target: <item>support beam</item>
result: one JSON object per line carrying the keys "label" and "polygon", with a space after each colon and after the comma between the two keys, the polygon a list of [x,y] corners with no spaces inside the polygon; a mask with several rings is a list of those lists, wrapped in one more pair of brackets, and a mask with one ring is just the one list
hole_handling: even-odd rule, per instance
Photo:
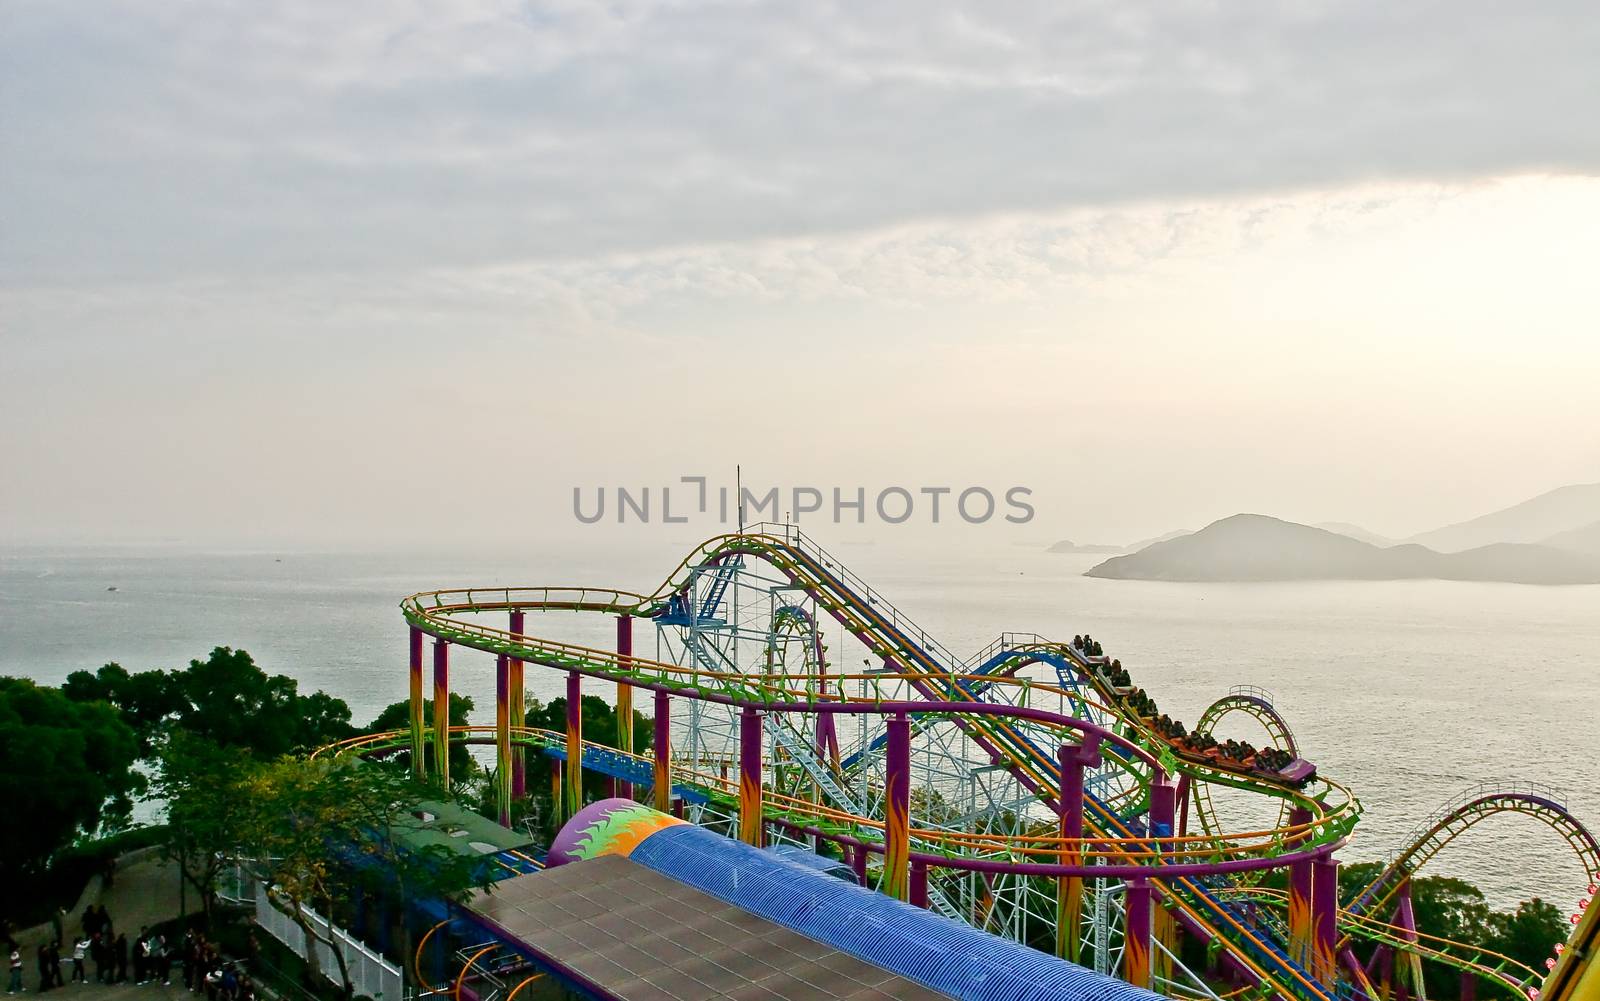
{"label": "support beam", "polygon": [[[1289,952],[1291,960],[1303,969],[1309,969],[1312,961],[1312,862],[1304,859],[1290,865],[1288,919],[1290,937]],[[1289,822],[1292,827],[1309,824],[1312,818],[1309,810],[1303,807],[1296,807],[1290,811]],[[1290,846],[1296,846],[1308,840],[1308,833],[1285,839]]]}
{"label": "support beam", "polygon": [[1126,922],[1123,979],[1137,987],[1151,988],[1151,932],[1152,888],[1144,879],[1137,878],[1128,882],[1126,886]]}
{"label": "support beam", "polygon": [[442,787],[448,790],[450,782],[449,769],[449,642],[443,639],[435,638],[433,656],[434,762],[436,779]]}
{"label": "support beam", "polygon": [[[1149,833],[1154,837],[1163,839],[1156,843],[1162,861],[1169,861],[1175,845],[1170,839],[1176,835],[1178,789],[1169,779],[1155,781],[1150,785]],[[1174,917],[1163,907],[1155,907],[1152,914],[1153,937],[1163,948],[1154,949],[1152,953],[1153,977],[1159,980],[1170,980],[1172,976],[1171,956],[1176,950],[1177,927]]]}
{"label": "support beam", "polygon": [[[623,752],[632,753],[634,749],[633,685],[619,680],[617,684],[616,713],[617,747]],[[619,615],[616,622],[618,663],[622,672],[632,671],[633,635],[633,618],[628,615]],[[623,780],[618,780],[616,795],[632,800],[634,794],[632,784]]]}
{"label": "support beam", "polygon": [[865,848],[859,845],[848,847],[850,855],[851,866],[856,882],[863,887],[867,887],[867,859],[868,853]]}
{"label": "support beam", "polygon": [[[1396,996],[1403,1001],[1408,995],[1408,991],[1414,991],[1420,999],[1425,996],[1424,976],[1420,954],[1409,950],[1396,950],[1394,958],[1396,969],[1393,975],[1397,983]],[[1402,929],[1402,938],[1411,943],[1419,941],[1412,896],[1412,887],[1408,877],[1400,886],[1397,892],[1398,903],[1391,924]]]}
{"label": "support beam", "polygon": [[1319,982],[1331,986],[1337,977],[1337,918],[1339,911],[1338,888],[1339,863],[1330,857],[1316,859],[1313,865],[1313,962],[1311,971]]}
{"label": "support beam", "polygon": [[661,813],[670,812],[672,807],[671,764],[671,710],[670,695],[664,691],[657,691],[654,696],[654,794],[654,808]]}
{"label": "support beam", "polygon": [[928,864],[924,861],[914,859],[911,863],[910,880],[910,902],[915,906],[925,909],[929,907],[929,897]]}
{"label": "support beam", "polygon": [[[1059,819],[1058,835],[1065,842],[1080,842],[1083,836],[1084,786],[1085,770],[1099,766],[1101,756],[1098,736],[1089,736],[1081,745],[1065,745],[1059,748],[1057,756],[1060,772],[1058,803]],[[1055,945],[1056,955],[1078,963],[1081,954],[1083,881],[1080,876],[1057,878],[1057,915]],[[1077,843],[1062,849],[1059,860],[1066,865],[1082,864],[1083,852]]]}
{"label": "support beam", "polygon": [[901,900],[909,899],[909,801],[911,761],[910,756],[910,721],[903,711],[890,718],[886,723],[887,735],[885,786],[885,854],[882,893]]}
{"label": "support beam", "polygon": [[408,636],[409,658],[409,682],[411,745],[411,770],[414,778],[421,780],[426,772],[423,677],[424,645],[424,634],[417,626],[410,626]]}
{"label": "support beam", "polygon": [[511,823],[511,811],[512,793],[511,781],[512,753],[510,735],[510,658],[504,653],[497,655],[496,667],[496,788],[499,822],[502,826],[509,827]]}
{"label": "support beam", "polygon": [[762,792],[762,713],[749,706],[742,708],[740,716],[739,765],[739,839],[758,848],[763,846]]}
{"label": "support beam", "polygon": [[582,806],[582,763],[581,688],[582,677],[577,671],[570,671],[567,680],[566,709],[566,742],[567,754],[561,818],[563,822],[574,816]]}
{"label": "support beam", "polygon": [[[510,673],[509,682],[511,699],[510,726],[518,732],[526,727],[526,716],[524,662],[513,657],[510,662]],[[519,744],[512,749],[512,796],[519,800],[527,796],[527,771],[526,748]],[[510,612],[510,633],[519,638],[525,633],[525,613],[520,609]]]}

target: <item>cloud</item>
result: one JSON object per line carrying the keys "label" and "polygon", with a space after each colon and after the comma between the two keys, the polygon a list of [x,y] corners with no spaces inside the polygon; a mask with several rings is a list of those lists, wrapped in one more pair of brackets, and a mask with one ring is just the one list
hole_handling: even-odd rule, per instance
{"label": "cloud", "polygon": [[0,44],[0,114],[5,126],[0,261],[12,284],[486,266],[510,261],[649,252],[671,246],[783,239],[944,219],[1336,186],[1379,179],[1462,179],[1529,170],[1600,171],[1600,134],[1582,125],[1600,84],[1600,23],[1581,2],[1512,8],[1485,2],[1249,4],[1084,3],[1013,6],[907,2],[878,4],[389,2],[176,5],[150,0],[83,6],[10,0]]}

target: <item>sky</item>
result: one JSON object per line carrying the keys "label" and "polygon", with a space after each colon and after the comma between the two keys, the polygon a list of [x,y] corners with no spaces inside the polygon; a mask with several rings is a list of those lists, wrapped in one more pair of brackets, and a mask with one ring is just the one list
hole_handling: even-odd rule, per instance
{"label": "sky", "polygon": [[[1590,3],[807,3],[225,2],[0,0],[0,542],[194,542],[391,546],[677,529],[578,522],[573,490],[657,490],[686,476],[829,492],[937,487],[1028,490],[1031,521],[983,524],[973,540],[1124,542],[1250,510],[1308,522],[1342,520],[1397,538],[1480,514],[1566,483],[1600,481],[1600,129],[1600,18]],[[817,534],[934,533],[925,504],[905,526],[815,524]]]}

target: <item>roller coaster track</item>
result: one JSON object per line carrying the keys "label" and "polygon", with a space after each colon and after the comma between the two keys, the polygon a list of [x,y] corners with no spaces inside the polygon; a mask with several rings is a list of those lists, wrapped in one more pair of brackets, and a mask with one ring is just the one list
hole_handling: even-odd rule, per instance
{"label": "roller coaster track", "polygon": [[[1515,959],[1484,947],[1455,941],[1409,929],[1344,909],[1338,916],[1338,928],[1348,938],[1358,938],[1483,978],[1506,987],[1520,996],[1542,976],[1537,971]],[[1279,911],[1287,909],[1288,900],[1286,891],[1261,887],[1235,886],[1219,891],[1222,896],[1265,903]]]}
{"label": "roller coaster track", "polygon": [[1529,783],[1516,788],[1484,783],[1465,791],[1420,823],[1380,874],[1356,897],[1349,909],[1356,914],[1381,913],[1403,884],[1461,834],[1481,822],[1504,813],[1516,813],[1533,818],[1558,833],[1580,860],[1591,884],[1600,883],[1600,842],[1567,810],[1564,794],[1552,787]]}
{"label": "roller coaster track", "polygon": [[[1242,713],[1257,721],[1266,732],[1273,746],[1297,757],[1299,753],[1294,736],[1288,724],[1276,710],[1270,693],[1254,686],[1237,686],[1205,710],[1193,729],[1194,733],[1211,734],[1218,723],[1231,714]],[[1209,783],[1193,783],[1190,792],[1195,810],[1203,831],[1209,834],[1221,834],[1222,828],[1217,818]],[[1288,824],[1289,806],[1285,801],[1280,808],[1279,827]]]}
{"label": "roller coaster track", "polygon": [[[782,537],[758,533],[718,537],[693,551],[653,595],[592,588],[525,588],[431,592],[412,596],[403,606],[408,621],[423,631],[462,645],[509,655],[518,659],[619,681],[632,681],[704,698],[736,688],[747,704],[827,702],[817,691],[796,692],[764,683],[632,657],[624,666],[613,653],[487,627],[460,619],[463,613],[516,609],[558,609],[649,616],[662,612],[704,564],[749,554],[775,567],[837,619],[922,696],[951,705],[953,721],[999,759],[1048,806],[1060,776],[1050,749],[1025,734],[1034,732],[1058,745],[1076,743],[1075,721],[1035,711],[1030,715],[978,709],[957,684],[960,680],[1000,687],[1007,679],[961,674],[961,663],[889,603],[794,531]],[[1279,944],[1264,939],[1213,901],[1197,883],[1177,874],[1154,883],[1188,929],[1205,940],[1216,939],[1248,975],[1278,995],[1322,999],[1334,996],[1288,960]],[[1170,859],[1274,858],[1299,841],[1302,850],[1328,850],[1341,844],[1360,809],[1342,788],[1328,783],[1321,796],[1337,791],[1341,799],[1333,805],[1239,775],[1185,763],[1178,767],[1207,780],[1226,781],[1298,801],[1312,810],[1313,823],[1300,827],[1232,836],[1222,846],[1203,839],[1162,839],[1174,846]],[[1103,854],[1134,864],[1148,864],[1154,854],[1147,836],[1091,798],[1087,812],[1088,832],[1083,845],[1067,846],[1059,839],[965,835],[967,842],[1045,858],[1076,846],[1087,857]],[[935,832],[948,840],[963,840],[947,832]],[[1034,686],[1066,697],[1073,693]]]}
{"label": "roller coaster track", "polygon": [[[918,692],[929,698],[951,700],[970,695],[958,685],[930,685],[925,677],[944,671],[954,674],[959,663],[946,650],[929,640],[927,633],[886,602],[883,611],[869,590],[864,600],[842,581],[849,572],[798,532],[786,529],[782,538],[733,536],[735,550],[768,561],[832,613],[874,653],[883,656],[886,667],[898,668]],[[1177,908],[1181,920],[1205,940],[1219,938],[1251,975],[1280,995],[1328,998],[1331,994],[1289,959],[1283,945],[1262,938],[1234,915],[1215,905],[1196,882],[1184,878],[1156,883],[1158,891]],[[1000,759],[1008,760],[1019,781],[1053,809],[1059,771],[1052,753],[1029,739],[1008,721],[991,722],[978,715],[955,719],[980,745]],[[1117,813],[1090,797],[1086,803],[1086,823],[1091,832],[1124,842],[1139,835]],[[1328,814],[1319,801],[1313,812],[1314,817]],[[1250,783],[1247,778],[1235,778],[1239,782],[1267,788],[1267,783]],[[1055,652],[1070,654],[1070,647],[1060,643]],[[747,545],[753,538],[761,539],[754,548]],[[1154,735],[1141,726],[1148,741]],[[1273,795],[1283,791],[1272,785]]]}

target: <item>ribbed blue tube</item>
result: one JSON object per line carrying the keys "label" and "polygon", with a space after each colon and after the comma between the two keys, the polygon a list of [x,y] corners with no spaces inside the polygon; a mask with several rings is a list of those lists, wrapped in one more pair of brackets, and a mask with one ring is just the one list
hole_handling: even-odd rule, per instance
{"label": "ribbed blue tube", "polygon": [[964,1001],[1158,1001],[1159,995],[818,872],[811,868],[690,824],[662,829],[635,846],[629,857],[635,862],[873,964]]}

